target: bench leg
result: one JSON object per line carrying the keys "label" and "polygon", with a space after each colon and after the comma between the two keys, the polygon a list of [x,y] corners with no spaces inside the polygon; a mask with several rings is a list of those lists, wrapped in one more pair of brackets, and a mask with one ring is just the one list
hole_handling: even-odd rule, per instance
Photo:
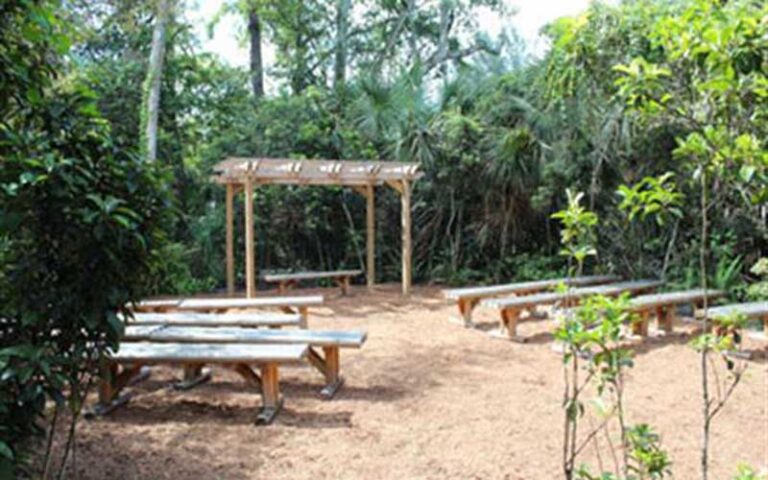
{"label": "bench leg", "polygon": [[350,281],[349,277],[342,277],[340,278],[334,278],[335,283],[340,287],[342,297],[343,296],[347,296],[349,291],[350,285]]}
{"label": "bench leg", "polygon": [[107,359],[103,359],[100,366],[100,380],[98,392],[98,396],[99,404],[107,404],[112,401],[117,393],[115,384],[118,376],[118,366],[116,363],[112,362]]}
{"label": "bench leg", "polygon": [[173,383],[173,388],[177,390],[188,390],[208,381],[211,379],[211,372],[207,369],[203,369],[203,365],[195,365],[192,364],[183,366],[183,381]]}
{"label": "bench leg", "polygon": [[657,323],[659,330],[660,330],[666,333],[672,333],[674,328],[675,310],[674,306],[669,306],[667,307],[661,307],[657,308]]}
{"label": "bench leg", "polygon": [[492,337],[524,343],[526,339],[517,335],[517,325],[520,317],[521,311],[520,309],[501,309],[500,313],[501,319],[499,331],[491,333]]}
{"label": "bench leg", "polygon": [[638,312],[639,319],[633,322],[631,327],[633,335],[644,336],[648,336],[648,326],[650,315],[649,310],[645,309]]}
{"label": "bench leg", "polygon": [[300,324],[300,328],[303,329],[307,329],[308,327],[308,307],[304,306],[298,308],[298,311],[301,317]]}
{"label": "bench leg", "polygon": [[325,398],[330,399],[334,397],[339,388],[343,385],[344,381],[340,374],[340,361],[339,348],[334,346],[323,347],[326,366],[325,378],[326,376],[326,386],[322,389],[321,393]]}
{"label": "bench leg", "polygon": [[308,358],[309,363],[314,367],[325,377],[326,383],[324,387],[321,391],[321,395],[327,399],[332,399],[343,384],[344,380],[340,373],[340,357],[339,348],[335,346],[327,346],[323,348],[323,357],[314,348],[310,348]]}
{"label": "bench leg", "polygon": [[280,294],[285,294],[290,289],[296,285],[296,281],[292,280],[289,280],[285,281],[280,281],[278,284],[278,290]]}
{"label": "bench leg", "polygon": [[282,399],[280,395],[279,386],[278,365],[273,363],[261,365],[261,378],[262,406],[256,418],[256,424],[263,425],[267,425],[272,422],[282,408]]}
{"label": "bench leg", "polygon": [[472,313],[478,302],[478,299],[459,299],[457,303],[460,314],[460,318],[459,320],[465,327],[469,328],[473,328],[474,324],[472,318]]}
{"label": "bench leg", "polygon": [[150,370],[144,368],[142,364],[134,364],[120,371],[118,364],[105,358],[100,368],[101,372],[100,377],[98,393],[98,403],[91,409],[85,412],[85,418],[91,418],[106,415],[110,413],[120,406],[130,402],[131,394],[119,394],[125,387],[137,383],[146,379],[150,376]]}

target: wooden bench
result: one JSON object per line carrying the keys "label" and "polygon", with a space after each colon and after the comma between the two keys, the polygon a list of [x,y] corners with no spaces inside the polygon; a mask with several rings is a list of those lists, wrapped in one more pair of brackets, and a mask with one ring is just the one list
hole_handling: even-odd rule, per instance
{"label": "wooden bench", "polygon": [[601,275],[599,276],[585,276],[573,278],[569,280],[565,278],[505,284],[481,287],[473,287],[443,290],[443,295],[446,299],[455,300],[459,310],[461,322],[468,327],[472,327],[472,312],[481,300],[504,295],[527,295],[552,289],[563,283],[573,286],[598,285],[618,281],[619,277],[611,275]]}
{"label": "wooden bench", "polygon": [[[669,334],[673,329],[676,307],[680,305],[692,304],[697,307],[701,308],[704,298],[704,292],[701,288],[683,291],[671,292],[638,296],[630,300],[631,309],[639,314],[639,321],[632,324],[632,332],[637,335],[647,336],[650,316],[655,312],[658,329]],[[714,290],[707,290],[708,299],[713,300],[724,296],[725,292]]]}
{"label": "wooden bench", "polygon": [[[229,344],[309,344],[306,360],[324,375],[326,383],[321,392],[324,397],[332,398],[343,384],[344,380],[340,373],[340,348],[361,348],[367,337],[366,332],[354,331],[279,330],[259,330],[239,328],[217,328],[138,326],[128,326],[121,341],[142,341],[184,343]],[[318,349],[322,350],[323,354],[318,353]]]}
{"label": "wooden bench", "polygon": [[729,317],[735,315],[742,315],[749,319],[760,319],[763,323],[763,339],[768,339],[768,301],[758,301],[754,302],[729,304],[721,306],[709,308],[706,313],[707,317],[712,320],[716,320]]}
{"label": "wooden bench", "polygon": [[349,291],[351,279],[363,274],[363,270],[341,270],[337,271],[315,272],[280,273],[276,274],[266,274],[262,276],[263,280],[268,283],[278,283],[278,288],[280,293],[284,293],[290,288],[302,281],[310,280],[329,279],[334,280],[340,288],[343,295],[347,295]]}
{"label": "wooden bench", "polygon": [[134,313],[132,317],[125,320],[127,325],[159,325],[201,327],[249,327],[253,328],[262,327],[277,328],[287,326],[300,326],[302,317],[298,314],[264,312],[254,313],[235,313],[217,314],[190,312],[172,312],[168,313]]}
{"label": "wooden bench", "polygon": [[142,300],[131,306],[132,310],[136,312],[165,312],[177,309],[182,299],[177,298],[175,299],[158,299]]}
{"label": "wooden bench", "polygon": [[[166,364],[186,366],[190,365],[217,364],[231,368],[243,377],[247,383],[260,389],[262,397],[262,406],[256,417],[256,424],[270,424],[282,407],[282,400],[279,389],[278,368],[283,365],[301,363],[308,354],[309,347],[305,344],[281,345],[198,344],[176,343],[126,343],[121,345],[119,351],[104,360],[101,366],[101,375],[99,389],[99,403],[95,410],[95,414],[106,414],[129,400],[131,396],[119,394],[144,365]],[[250,365],[258,365],[260,370],[258,375]]]}
{"label": "wooden bench", "polygon": [[526,338],[517,336],[517,326],[523,311],[532,309],[540,305],[556,305],[562,307],[571,307],[577,305],[582,298],[595,295],[617,296],[625,292],[635,294],[651,292],[664,283],[656,280],[639,280],[605,285],[572,289],[569,293],[550,292],[517,297],[493,298],[481,301],[482,306],[500,309],[500,327],[497,332],[493,332],[490,336],[516,341],[525,342]]}
{"label": "wooden bench", "polygon": [[301,327],[306,329],[307,325],[308,308],[312,306],[319,306],[324,304],[324,296],[276,297],[242,298],[211,298],[189,299],[182,300],[176,308],[180,311],[194,311],[199,312],[222,313],[232,309],[243,309],[276,308],[288,313],[298,313],[301,317]]}

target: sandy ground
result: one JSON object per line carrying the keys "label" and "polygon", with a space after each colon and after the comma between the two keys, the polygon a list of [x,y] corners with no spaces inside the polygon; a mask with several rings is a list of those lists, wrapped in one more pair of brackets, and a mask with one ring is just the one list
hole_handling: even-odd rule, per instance
{"label": "sandy ground", "polygon": [[[532,338],[526,345],[491,339],[481,330],[468,330],[447,321],[456,308],[440,298],[439,288],[419,287],[408,301],[399,296],[397,286],[385,286],[370,294],[362,287],[353,288],[353,296],[341,299],[335,289],[306,289],[299,293],[325,293],[328,306],[311,311],[310,328],[367,329],[370,339],[362,350],[342,350],[342,370],[347,382],[334,400],[325,402],[318,394],[323,381],[316,371],[300,367],[286,369],[281,382],[286,405],[273,425],[258,428],[252,424],[261,399],[230,372],[215,370],[214,381],[189,391],[176,393],[165,386],[181,373],[169,368],[155,368],[151,379],[137,386],[135,400],[107,417],[80,423],[77,447],[77,478],[90,479],[546,479],[560,478],[562,373],[560,356],[552,351],[551,320],[524,322],[519,332]],[[700,420],[698,357],[686,346],[689,336],[680,334],[645,341],[636,350],[636,365],[628,375],[627,396],[630,422],[649,422],[657,428],[672,459],[676,479],[697,479]],[[712,440],[712,479],[730,479],[738,463],[768,468],[768,367],[764,343],[748,340],[747,347],[757,351],[757,360],[750,362],[748,374],[715,424]],[[488,331],[496,320],[495,312],[478,310],[476,317]]]}

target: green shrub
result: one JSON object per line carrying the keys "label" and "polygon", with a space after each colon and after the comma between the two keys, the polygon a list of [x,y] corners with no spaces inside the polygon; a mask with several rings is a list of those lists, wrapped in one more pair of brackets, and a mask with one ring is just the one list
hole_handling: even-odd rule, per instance
{"label": "green shrub", "polygon": [[58,57],[69,47],[52,2],[4,2],[0,22],[5,37],[0,50],[3,95],[0,104],[0,232],[0,430],[0,477],[8,478],[25,470],[25,441],[35,434],[45,432],[45,407],[52,400],[57,410],[68,407],[75,422],[80,412],[98,360],[107,347],[114,347],[123,327],[116,314],[144,293],[158,247],[165,241],[163,231],[170,205],[159,168],[113,146],[108,125],[98,114],[90,92],[76,84],[58,85],[54,80]]}

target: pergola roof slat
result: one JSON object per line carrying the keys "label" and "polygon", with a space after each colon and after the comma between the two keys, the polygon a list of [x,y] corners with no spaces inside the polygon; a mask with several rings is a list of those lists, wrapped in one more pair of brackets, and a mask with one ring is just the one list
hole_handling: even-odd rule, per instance
{"label": "pergola roof slat", "polygon": [[319,160],[273,159],[231,157],[217,164],[214,168],[214,182],[226,184],[244,184],[247,177],[256,184],[311,185],[344,185],[351,186],[375,184],[396,181],[413,181],[424,175],[419,171],[419,165],[415,163],[367,161]]}

